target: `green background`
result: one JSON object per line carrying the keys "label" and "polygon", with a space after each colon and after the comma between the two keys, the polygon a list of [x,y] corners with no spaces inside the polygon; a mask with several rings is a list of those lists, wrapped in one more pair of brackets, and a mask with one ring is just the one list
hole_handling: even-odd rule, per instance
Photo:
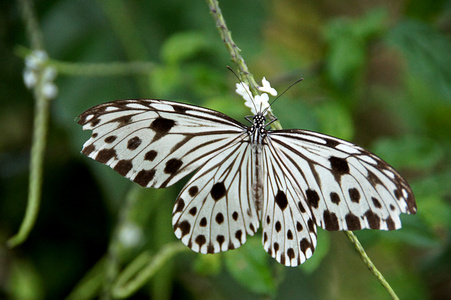
{"label": "green background", "polygon": [[[121,212],[129,231],[137,234],[137,242],[131,245],[121,244],[117,257],[124,267],[145,249],[155,254],[166,244],[176,242],[171,223],[172,206],[186,179],[165,190],[139,188],[107,167],[81,155],[80,150],[89,136],[74,120],[83,111],[99,103],[128,98],[158,98],[192,103],[221,111],[241,121],[249,112],[234,91],[236,79],[225,67],[235,67],[218,33],[205,1],[137,1],[43,0],[34,2],[49,57],[57,61],[85,64],[136,61],[151,62],[146,74],[121,76],[106,72],[97,77],[88,71],[79,74],[62,70],[55,82],[60,93],[51,104],[50,124],[44,166],[42,203],[37,222],[27,241],[16,249],[8,249],[4,243],[19,229],[26,206],[34,101],[31,92],[25,88],[22,78],[24,63],[17,46],[30,47],[17,2],[2,1],[0,8],[0,298],[21,299],[60,299],[68,296],[79,282],[107,252],[110,239]],[[418,214],[402,216],[403,229],[393,232],[363,230],[356,233],[369,255],[401,299],[449,299],[451,295],[451,55],[451,1],[373,1],[223,0],[220,4],[234,39],[257,81],[265,76],[279,92],[301,77],[305,80],[292,88],[271,107],[284,128],[301,128],[333,135],[356,143],[372,151],[392,165],[409,181],[417,198]],[[289,298],[316,299],[388,299],[389,295],[368,270],[344,234],[319,229],[318,246],[313,257],[295,269],[279,265],[264,252],[259,234],[237,250],[215,255],[203,255],[187,250],[172,257],[132,299],[229,299]],[[125,217],[124,206],[131,194],[136,199]]]}

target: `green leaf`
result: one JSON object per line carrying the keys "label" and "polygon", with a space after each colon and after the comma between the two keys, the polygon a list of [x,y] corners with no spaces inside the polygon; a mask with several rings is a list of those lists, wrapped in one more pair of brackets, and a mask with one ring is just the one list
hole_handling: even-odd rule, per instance
{"label": "green leaf", "polygon": [[359,19],[352,20],[350,19],[335,19],[327,25],[324,35],[329,48],[326,60],[326,69],[331,82],[340,87],[344,87],[352,83],[366,62],[366,45],[368,40],[382,31],[385,27],[386,11],[378,10],[371,11]]}
{"label": "green leaf", "polygon": [[149,82],[152,90],[154,92],[155,98],[170,98],[170,95],[181,86],[182,82],[182,76],[180,71],[177,66],[167,66],[165,67],[159,66],[152,70],[149,78]]}
{"label": "green leaf", "polygon": [[179,64],[183,61],[193,58],[201,52],[209,48],[209,44],[206,38],[203,34],[195,32],[183,32],[172,36],[168,39],[162,47],[161,51],[161,55],[164,62],[171,65]]}
{"label": "green leaf", "polygon": [[194,268],[198,274],[206,276],[207,275],[217,275],[221,270],[222,263],[221,265],[222,258],[221,255],[216,254],[212,254],[202,255],[198,254],[200,255],[196,255],[196,259],[194,263]]}
{"label": "green leaf", "polygon": [[255,293],[274,296],[276,292],[276,286],[273,278],[272,278],[268,254],[263,250],[259,239],[254,237],[249,239],[246,243],[237,250],[227,252],[224,254],[226,266],[231,275],[243,286]]}
{"label": "green leaf", "polygon": [[327,102],[317,107],[316,112],[321,125],[320,130],[322,133],[334,136],[342,139],[349,140],[353,139],[354,133],[354,127],[352,122],[352,118],[348,110],[344,107],[338,103],[334,102]]}
{"label": "green leaf", "polygon": [[447,37],[428,25],[417,21],[404,21],[390,31],[387,37],[387,43],[399,50],[409,66],[408,76],[414,76],[420,78],[428,83],[435,91],[441,95],[440,99],[449,103],[451,102],[451,41]]}
{"label": "green leaf", "polygon": [[436,142],[426,137],[409,135],[399,138],[387,138],[378,140],[373,148],[374,152],[385,160],[392,163],[397,167],[417,169],[423,170],[432,168],[438,164],[443,160],[445,154],[441,146]]}

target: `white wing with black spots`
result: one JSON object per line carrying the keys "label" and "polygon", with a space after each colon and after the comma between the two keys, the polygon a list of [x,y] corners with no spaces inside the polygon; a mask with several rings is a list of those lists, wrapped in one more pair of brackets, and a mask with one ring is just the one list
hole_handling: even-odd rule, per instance
{"label": "white wing with black spots", "polygon": [[317,237],[316,224],[314,223],[311,211],[305,209],[304,196],[301,190],[287,168],[285,157],[281,156],[271,143],[270,143],[263,149],[263,167],[266,171],[266,180],[265,185],[262,218],[262,240],[264,248],[268,253],[280,263],[289,266],[296,266],[304,262],[311,257],[316,247]]}
{"label": "white wing with black spots", "polygon": [[246,131],[247,127],[225,115],[215,111],[191,105],[161,100],[121,100],[99,105],[88,110],[79,116],[79,124],[83,125],[83,130],[93,130],[91,138],[84,144],[82,153],[102,163],[108,165],[120,174],[132,180],[145,187],[152,187],[159,188],[171,185],[198,168],[215,156],[220,151],[231,143],[235,143],[237,137],[242,135],[247,136]]}
{"label": "white wing with black spots", "polygon": [[283,158],[287,173],[289,173],[303,192],[302,202],[305,208],[311,210],[317,225],[329,230],[357,230],[365,228],[387,230],[392,230],[401,228],[400,213],[416,213],[416,208],[412,192],[406,181],[390,166],[375,155],[360,147],[348,142],[322,134],[301,130],[268,131],[268,141],[277,151],[278,156]]}
{"label": "white wing with black spots", "polygon": [[215,253],[240,247],[246,240],[246,235],[254,235],[260,225],[255,201],[249,196],[251,187],[250,179],[253,171],[253,158],[251,154],[251,145],[247,142],[236,144],[225,149],[220,152],[203,166],[199,170],[185,186],[178,197],[173,212],[173,226],[176,236],[186,245],[194,251],[204,253]]}

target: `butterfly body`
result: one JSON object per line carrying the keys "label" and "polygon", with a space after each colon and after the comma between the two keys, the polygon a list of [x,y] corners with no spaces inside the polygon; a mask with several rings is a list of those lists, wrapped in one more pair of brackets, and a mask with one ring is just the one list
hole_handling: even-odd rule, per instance
{"label": "butterfly body", "polygon": [[215,253],[237,248],[245,242],[248,235],[254,235],[262,223],[262,241],[264,249],[279,262],[288,266],[298,266],[312,255],[316,246],[316,226],[329,230],[356,230],[364,228],[390,230],[401,228],[399,213],[416,213],[416,208],[413,193],[405,180],[390,166],[375,155],[356,145],[330,136],[303,130],[266,130],[269,123],[260,111],[253,117],[251,127],[247,126],[219,112],[196,106],[164,100],[140,99],[135,100],[120,100],[96,106],[81,114],[79,122],[85,130],[93,130],[91,138],[86,142],[82,151],[86,155],[109,166],[122,175],[146,187],[163,188],[171,185],[190,173],[197,170],[179,194],[174,207],[172,222],[175,234],[180,240],[194,251],[204,253]]}

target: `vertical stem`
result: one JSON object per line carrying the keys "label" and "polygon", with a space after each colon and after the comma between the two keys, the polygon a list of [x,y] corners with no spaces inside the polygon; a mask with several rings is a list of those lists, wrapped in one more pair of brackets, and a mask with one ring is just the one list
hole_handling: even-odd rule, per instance
{"label": "vertical stem", "polygon": [[[48,128],[49,116],[49,108],[50,100],[42,92],[43,79],[41,70],[38,75],[38,81],[33,91],[35,100],[34,125],[31,153],[29,187],[28,202],[24,219],[18,233],[8,240],[8,247],[14,247],[24,242],[31,231],[33,226],[36,221],[40,206],[43,175],[43,165]],[[39,29],[39,25],[34,13],[33,6],[30,0],[20,0],[19,3],[21,10],[23,20],[26,25],[27,34],[34,50],[42,50],[44,46],[42,35]]]}

